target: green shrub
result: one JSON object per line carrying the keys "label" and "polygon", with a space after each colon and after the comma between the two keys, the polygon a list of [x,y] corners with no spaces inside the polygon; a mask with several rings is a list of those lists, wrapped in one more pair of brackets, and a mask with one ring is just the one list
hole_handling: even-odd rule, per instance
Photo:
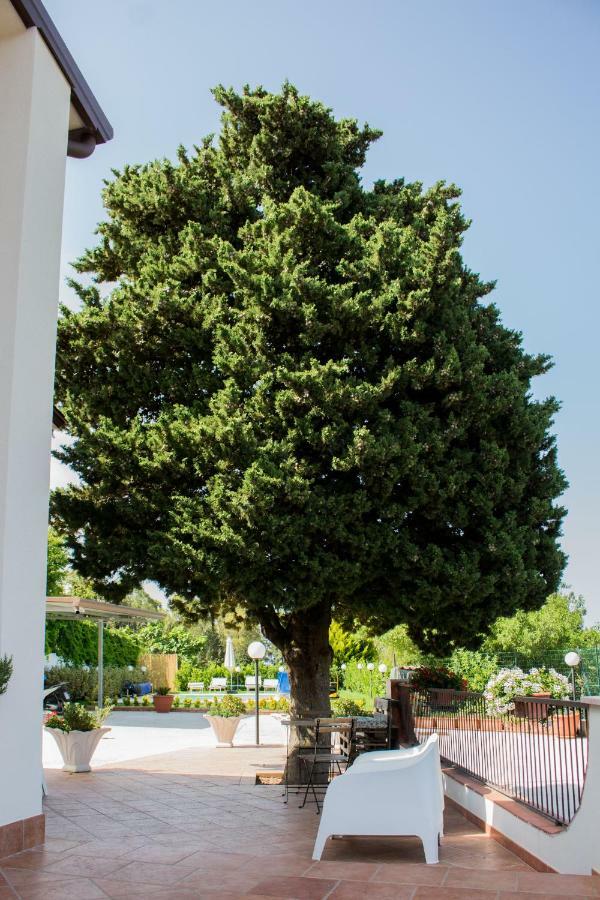
{"label": "green shrub", "polygon": [[179,708],[181,704],[180,699],[178,695],[177,694],[174,698],[173,705],[172,703],[172,708],[175,709]]}
{"label": "green shrub", "polygon": [[234,717],[242,715],[246,711],[246,707],[243,701],[237,696],[230,694],[226,694],[208,707],[210,715],[226,717]]}
{"label": "green shrub", "polygon": [[363,716],[367,715],[367,710],[363,702],[358,701],[345,697],[339,697],[331,701],[332,715],[341,717],[352,716]]}
{"label": "green shrub", "polygon": [[463,691],[467,688],[467,683],[460,675],[443,665],[437,665],[435,666],[422,666],[414,671],[411,681],[412,686],[417,690],[423,691],[431,689],[449,689],[459,691]]}
{"label": "green shrub", "polygon": [[498,661],[495,656],[478,651],[471,651],[460,648],[453,651],[448,661],[448,666],[465,680],[470,691],[481,693],[485,688],[489,680],[499,669]]}
{"label": "green shrub", "polygon": [[193,700],[189,697],[186,697],[183,702],[183,704],[184,708],[189,709],[192,707]]}
{"label": "green shrub", "polygon": [[363,664],[363,668],[359,669],[356,662],[348,663],[343,676],[343,683],[344,689],[369,697],[383,696],[385,692],[386,675],[379,672],[377,666],[371,672],[366,668],[366,664]]}
{"label": "green shrub", "polygon": [[46,727],[60,730],[64,732],[79,731],[87,732],[95,729],[101,727],[111,710],[110,706],[92,711],[87,710],[83,704],[75,703],[66,703],[61,714],[55,714],[48,717],[45,723]]}
{"label": "green shrub", "polygon": [[[96,700],[98,695],[97,670],[84,667],[70,666],[57,666],[46,669],[46,676],[48,686],[65,682],[73,702],[85,701],[92,702]],[[139,682],[147,680],[147,676],[139,667],[130,671],[128,667],[106,667],[104,671],[104,695],[112,697],[119,697],[123,692],[125,682]]]}

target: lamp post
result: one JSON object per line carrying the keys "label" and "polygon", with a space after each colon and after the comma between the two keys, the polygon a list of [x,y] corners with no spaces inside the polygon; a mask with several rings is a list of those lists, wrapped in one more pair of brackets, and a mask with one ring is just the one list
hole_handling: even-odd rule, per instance
{"label": "lamp post", "polygon": [[372,684],[372,680],[374,667],[374,663],[370,662],[367,665],[367,669],[369,672],[369,677],[370,691],[369,693],[371,700],[373,696]]}
{"label": "lamp post", "polygon": [[254,660],[255,666],[255,712],[256,734],[256,744],[258,747],[260,742],[259,721],[259,661],[264,658],[266,651],[265,646],[259,641],[255,641],[250,644],[247,650],[249,657]]}
{"label": "lamp post", "polygon": [[567,666],[571,667],[572,696],[574,701],[576,698],[575,669],[579,666],[581,659],[578,653],[574,651],[570,651],[565,655],[564,660]]}

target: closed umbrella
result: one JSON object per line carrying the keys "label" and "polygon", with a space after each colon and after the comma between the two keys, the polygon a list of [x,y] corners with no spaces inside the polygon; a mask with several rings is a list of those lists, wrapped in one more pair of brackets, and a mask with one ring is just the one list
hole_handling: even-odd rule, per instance
{"label": "closed umbrella", "polygon": [[231,675],[235,667],[235,655],[232,638],[229,635],[226,640],[226,645],[224,665],[229,671]]}

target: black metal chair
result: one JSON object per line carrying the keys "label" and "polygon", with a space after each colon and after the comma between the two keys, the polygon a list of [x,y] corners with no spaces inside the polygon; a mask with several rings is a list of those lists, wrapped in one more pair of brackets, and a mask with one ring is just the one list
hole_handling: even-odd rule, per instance
{"label": "black metal chair", "polygon": [[[320,811],[322,799],[329,783],[336,775],[343,774],[350,762],[353,743],[354,725],[354,718],[321,718],[316,720],[314,742],[312,753],[300,756],[299,761],[304,765],[306,772],[306,784],[303,801],[299,807],[304,808],[310,791],[317,806],[317,815]],[[324,792],[320,799],[317,790]],[[340,739],[342,735],[347,739],[342,743]]]}

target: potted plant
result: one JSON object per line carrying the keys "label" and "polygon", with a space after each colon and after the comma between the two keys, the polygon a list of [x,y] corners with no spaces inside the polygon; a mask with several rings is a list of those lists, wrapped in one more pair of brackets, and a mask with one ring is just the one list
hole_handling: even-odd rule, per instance
{"label": "potted plant", "polygon": [[110,727],[103,727],[103,723],[111,710],[109,706],[91,711],[87,710],[83,704],[77,703],[65,703],[62,713],[52,713],[45,719],[45,730],[53,737],[57,744],[63,760],[63,771],[74,773],[91,771],[90,761],[101,738],[110,731]]}
{"label": "potted plant", "polygon": [[165,686],[158,687],[154,696],[154,707],[156,712],[161,713],[167,713],[171,711],[174,699],[174,695],[170,693],[169,687]]}
{"label": "potted plant", "polygon": [[533,668],[527,673],[517,667],[507,669],[502,669],[488,681],[484,692],[488,713],[492,715],[504,715],[512,713],[519,717],[546,719],[549,713],[549,704],[533,704],[518,698],[527,697],[543,697],[561,699],[569,699],[569,683],[567,678],[553,669]]}
{"label": "potted plant", "polygon": [[240,698],[234,695],[227,694],[210,704],[209,711],[205,717],[209,722],[216,738],[218,747],[232,747],[238,725],[246,710],[244,703]]}
{"label": "potted plant", "polygon": [[0,658],[0,695],[4,694],[6,691],[8,683],[12,675],[13,669],[12,657],[6,655],[1,657]]}
{"label": "potted plant", "polygon": [[411,685],[414,690],[427,694],[430,709],[438,711],[452,709],[454,705],[456,691],[466,691],[467,683],[462,677],[445,666],[421,666],[412,674]]}

